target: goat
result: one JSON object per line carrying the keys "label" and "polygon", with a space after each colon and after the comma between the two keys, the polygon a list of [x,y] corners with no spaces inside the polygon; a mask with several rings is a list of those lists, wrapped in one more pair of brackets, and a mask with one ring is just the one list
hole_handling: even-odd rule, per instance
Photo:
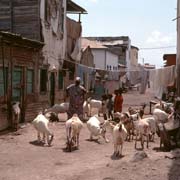
{"label": "goat", "polygon": [[66,113],[68,110],[69,106],[69,102],[63,102],[65,103],[56,104],[53,106],[45,110],[47,111],[44,112],[53,112],[57,114],[60,113]]}
{"label": "goat", "polygon": [[126,140],[129,141],[132,139],[133,139],[134,129],[134,125],[132,119],[130,119],[130,117],[129,113],[122,113],[121,118],[120,119],[122,123],[123,123],[125,128],[126,128],[127,132]]}
{"label": "goat", "polygon": [[105,135],[106,133],[106,120],[105,123],[101,125],[101,124],[97,117],[96,116],[92,116],[87,122],[87,127],[90,132],[90,140],[93,140],[93,136],[98,136],[98,140],[100,135],[101,136],[105,139],[105,142],[109,142],[108,138],[107,140]]}
{"label": "goat", "polygon": [[89,114],[91,117],[92,109],[93,108],[94,108],[98,110],[98,114],[100,117],[100,113],[102,110],[102,101],[101,100],[89,99],[87,101],[89,105],[90,110],[88,111],[90,111]]}
{"label": "goat", "polygon": [[137,140],[138,134],[139,134],[141,142],[141,146],[143,150],[144,148],[144,137],[146,137],[147,147],[146,145],[147,149],[149,145],[148,146],[149,140],[150,130],[150,126],[148,122],[144,119],[140,119],[140,117],[137,121],[133,121],[136,132],[135,147],[136,149],[137,144]]}
{"label": "goat", "polygon": [[85,116],[87,113],[87,116],[90,116],[90,104],[86,101],[84,101],[83,106],[83,117],[85,120]]}
{"label": "goat", "polygon": [[49,108],[44,110],[43,113],[49,120],[53,122],[54,121],[59,121],[58,114],[61,113],[66,113],[68,111],[69,107],[69,102],[65,102],[60,104],[55,104],[55,105]]}
{"label": "goat", "polygon": [[[35,129],[37,130],[37,134],[38,142],[42,141],[41,140],[41,136],[40,135],[42,132],[43,136],[43,141],[45,144],[45,137],[47,138],[47,142],[49,146],[50,146],[53,140],[54,135],[52,135],[54,134],[50,132],[48,125],[49,121],[43,114],[40,114],[32,121],[32,125],[33,123]],[[49,137],[49,136],[51,136],[50,140]]]}
{"label": "goat", "polygon": [[66,127],[67,144],[67,148],[70,153],[72,150],[72,146],[77,146],[75,147],[79,148],[79,138],[80,132],[83,126],[83,123],[82,122],[77,115],[78,114],[74,114],[73,117],[66,121],[65,127]]}
{"label": "goat", "polygon": [[109,123],[110,127],[112,131],[113,140],[114,146],[114,155],[117,157],[121,155],[122,157],[122,152],[124,141],[127,135],[127,131],[123,124],[121,122],[119,123],[115,125],[114,125],[111,123]]}
{"label": "goat", "polygon": [[131,107],[128,108],[128,111],[130,115],[131,115],[139,113],[140,117],[143,118],[144,112],[146,105],[145,103],[142,105],[143,106],[137,109],[134,109]]}
{"label": "goat", "polygon": [[19,102],[15,102],[12,104],[13,116],[13,120],[12,125],[13,123],[13,128],[16,130],[18,130],[18,124],[20,120],[20,116],[21,110],[19,105],[21,104]]}
{"label": "goat", "polygon": [[169,115],[164,111],[160,109],[156,108],[155,108],[153,112],[153,117],[155,117],[156,121],[157,124],[162,123],[166,123],[168,120]]}
{"label": "goat", "polygon": [[154,136],[157,131],[157,126],[155,118],[151,116],[151,117],[144,118],[143,120],[147,122],[149,124],[150,132],[151,132],[149,138],[150,141],[154,141]]}
{"label": "goat", "polygon": [[174,104],[173,103],[169,103],[162,101],[160,101],[160,102],[154,105],[154,109],[159,109],[165,111],[166,113],[170,113],[174,111]]}

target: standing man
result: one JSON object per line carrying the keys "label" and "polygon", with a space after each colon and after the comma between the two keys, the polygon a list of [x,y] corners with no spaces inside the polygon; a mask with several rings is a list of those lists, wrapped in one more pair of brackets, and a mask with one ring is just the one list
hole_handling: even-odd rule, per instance
{"label": "standing man", "polygon": [[83,105],[85,97],[86,92],[87,92],[85,88],[84,87],[80,85],[81,80],[80,77],[76,77],[75,82],[75,84],[73,84],[69,85],[66,89],[67,97],[69,96],[70,98],[69,104],[69,108],[67,113],[68,115],[68,119],[72,117],[74,115],[72,114],[77,114],[80,119],[83,120]]}

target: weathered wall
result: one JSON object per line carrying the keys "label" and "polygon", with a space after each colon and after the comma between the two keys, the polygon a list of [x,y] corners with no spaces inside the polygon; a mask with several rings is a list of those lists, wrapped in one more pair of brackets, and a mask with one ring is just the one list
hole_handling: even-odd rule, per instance
{"label": "weathered wall", "polygon": [[40,29],[39,10],[39,0],[12,0],[14,1],[8,0],[1,0],[0,3],[0,30],[9,31],[15,33],[20,34],[25,37],[32,39],[40,40]]}

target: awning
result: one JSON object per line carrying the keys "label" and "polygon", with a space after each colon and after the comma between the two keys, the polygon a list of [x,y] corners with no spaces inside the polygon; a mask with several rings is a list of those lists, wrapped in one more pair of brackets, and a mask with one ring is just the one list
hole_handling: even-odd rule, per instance
{"label": "awning", "polygon": [[78,5],[72,1],[70,0],[68,0],[67,3],[67,13],[70,14],[87,14],[87,11],[83,8]]}

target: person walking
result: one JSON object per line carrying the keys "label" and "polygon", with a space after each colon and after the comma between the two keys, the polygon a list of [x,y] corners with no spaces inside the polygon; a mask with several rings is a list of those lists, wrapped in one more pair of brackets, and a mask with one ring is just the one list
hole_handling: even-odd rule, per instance
{"label": "person walking", "polygon": [[84,87],[80,85],[81,81],[80,77],[76,77],[75,82],[75,84],[73,84],[69,85],[66,89],[66,93],[67,97],[71,98],[69,100],[69,108],[67,113],[68,117],[69,120],[73,115],[73,114],[77,114],[80,119],[83,120],[83,105],[85,97],[85,95],[87,92],[87,91]]}
{"label": "person walking", "polygon": [[113,107],[114,107],[112,97],[113,97],[112,94],[108,94],[108,100],[107,104],[108,114],[108,118],[112,118],[113,121],[113,113],[112,115]]}
{"label": "person walking", "polygon": [[114,94],[115,92],[114,106],[114,112],[122,112],[123,97],[122,94],[122,89],[118,89],[120,90],[115,90]]}

